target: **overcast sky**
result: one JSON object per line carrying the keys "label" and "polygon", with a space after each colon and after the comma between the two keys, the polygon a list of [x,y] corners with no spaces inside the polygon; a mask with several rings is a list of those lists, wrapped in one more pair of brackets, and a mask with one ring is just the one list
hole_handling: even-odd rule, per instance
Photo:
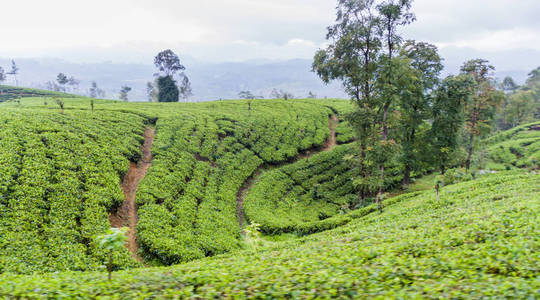
{"label": "overcast sky", "polygon": [[[0,57],[58,57],[77,62],[111,61],[121,63],[151,63],[154,55],[161,49],[170,48],[183,55],[200,60],[214,62],[273,59],[312,58],[315,51],[323,45],[327,26],[334,23],[336,0],[99,0],[85,1],[63,0],[9,0],[2,2],[0,18]],[[540,64],[540,0],[415,0],[412,6],[418,20],[405,31],[406,37],[431,42],[440,47],[441,53],[450,67],[458,65],[465,59],[479,57],[489,58],[501,70],[530,70]]]}

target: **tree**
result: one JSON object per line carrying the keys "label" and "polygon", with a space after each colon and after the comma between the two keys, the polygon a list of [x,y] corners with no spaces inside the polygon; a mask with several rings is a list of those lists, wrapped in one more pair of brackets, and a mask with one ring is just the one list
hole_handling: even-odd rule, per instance
{"label": "tree", "polygon": [[506,76],[501,84],[501,89],[507,93],[512,93],[516,91],[519,87],[520,86],[516,84],[512,77],[508,76]]}
{"label": "tree", "polygon": [[60,98],[55,98],[56,102],[60,108],[61,109],[61,113],[64,114],[64,103],[62,99]]}
{"label": "tree", "polygon": [[96,237],[96,241],[101,249],[105,250],[107,252],[107,256],[104,260],[106,264],[108,275],[108,280],[110,281],[112,277],[112,273],[114,266],[114,253],[123,250],[127,239],[127,235],[126,235],[129,230],[126,226],[122,228],[110,228],[105,235],[101,235]]}
{"label": "tree", "polygon": [[238,97],[241,99],[255,99],[255,96],[249,91],[241,91],[240,93],[239,91]]}
{"label": "tree", "polygon": [[534,92],[531,90],[521,90],[508,96],[508,101],[504,109],[504,122],[509,125],[509,129],[515,127],[521,124],[534,121],[534,117],[535,113],[540,107],[540,103],[534,99]]}
{"label": "tree", "polygon": [[97,83],[95,81],[91,81],[91,86],[89,90],[89,94],[91,98],[104,98],[105,96],[105,91],[104,91],[98,87]]}
{"label": "tree", "polygon": [[158,89],[158,98],[159,102],[179,102],[179,90],[177,86],[175,81],[173,80],[171,76],[161,76],[163,77],[158,77],[157,81]]}
{"label": "tree", "polygon": [[280,89],[280,90],[274,88],[271,93],[270,96],[271,98],[278,99],[282,99],[286,100],[290,99],[294,99],[294,95],[293,94],[286,91]]}
{"label": "tree", "polygon": [[307,98],[311,99],[315,99],[317,97],[316,94],[312,93],[314,92],[309,91],[308,96]]}
{"label": "tree", "polygon": [[157,102],[157,99],[158,95],[156,89],[155,84],[151,82],[147,82],[146,87],[147,98],[149,102]]}
{"label": "tree", "polygon": [[[192,96],[192,91],[191,84],[188,77],[182,72],[185,68],[180,62],[179,58],[172,50],[168,49],[161,52],[155,57],[154,62],[155,66],[159,69],[159,73],[153,74],[158,77],[157,83],[158,91],[158,102],[178,102],[180,95],[184,100]],[[178,72],[180,72],[180,85],[177,86],[173,76]]]}
{"label": "tree", "polygon": [[414,15],[410,12],[411,0],[394,1],[356,0],[338,0],[336,24],[328,28],[327,40],[332,41],[328,47],[316,53],[312,68],[325,83],[339,79],[356,105],[356,111],[349,115],[349,122],[354,126],[359,146],[357,160],[360,178],[355,181],[361,201],[374,191],[378,191],[377,202],[381,197],[385,181],[384,172],[385,165],[397,150],[397,143],[389,137],[388,118],[392,115],[391,110],[397,99],[397,92],[401,85],[408,84],[406,76],[401,76],[400,71],[409,72],[409,67],[403,58],[395,58],[401,41],[398,31],[398,27],[408,24],[414,20]]}
{"label": "tree", "polygon": [[437,51],[437,47],[428,43],[412,41],[406,41],[403,46],[401,51],[401,55],[409,59],[415,74],[409,75],[416,77],[416,81],[406,89],[402,89],[400,93],[400,104],[399,104],[401,115],[399,122],[399,140],[402,147],[402,151],[400,159],[404,166],[403,177],[403,187],[410,185],[410,175],[411,171],[417,171],[421,170],[424,162],[426,161],[425,156],[427,152],[427,143],[421,138],[417,138],[420,131],[425,134],[428,127],[426,122],[431,116],[432,98],[431,91],[436,87],[439,82],[439,75],[443,68],[442,60]]}
{"label": "tree", "polygon": [[61,88],[61,90],[65,92],[66,91],[65,86],[69,81],[68,77],[64,74],[63,73],[59,73],[56,80],[59,85]]}
{"label": "tree", "polygon": [[182,73],[181,75],[182,79],[179,88],[179,94],[182,99],[186,100],[193,95],[191,84],[188,77],[184,74]]}
{"label": "tree", "polygon": [[6,74],[14,76],[16,86],[18,86],[17,74],[18,74],[19,69],[16,64],[14,60],[12,60],[11,63],[11,70]]}
{"label": "tree", "polygon": [[464,120],[463,108],[473,95],[472,88],[475,85],[473,77],[466,75],[461,75],[457,76],[448,76],[440,85],[435,92],[434,102],[432,109],[432,126],[429,133],[430,141],[432,162],[440,168],[442,174],[444,174],[447,167],[451,164],[460,145],[459,139]]}
{"label": "tree", "polygon": [[540,118],[540,67],[537,67],[537,68],[531,71],[528,75],[529,76],[527,80],[526,79],[526,84],[521,88],[524,90],[528,90],[532,91],[534,100],[537,106],[537,108],[534,115],[535,118]]}
{"label": "tree", "polygon": [[72,75],[68,80],[68,86],[69,84],[72,88],[72,90],[78,91],[78,87],[80,83],[81,82],[74,77]]}
{"label": "tree", "polygon": [[172,50],[168,49],[158,53],[154,60],[154,63],[158,70],[163,73],[167,76],[174,76],[177,72],[185,70],[185,67],[181,64],[179,58]]}
{"label": "tree", "polygon": [[120,95],[119,97],[121,100],[128,101],[128,94],[132,89],[131,87],[127,86],[122,86],[120,91]]}
{"label": "tree", "polygon": [[0,83],[4,82],[6,79],[6,75],[4,70],[1,66],[0,69]]}
{"label": "tree", "polygon": [[492,73],[495,69],[487,60],[479,59],[475,59],[466,62],[461,68],[462,74],[469,74],[474,80],[474,84],[472,87],[473,95],[468,102],[465,103],[465,132],[467,143],[467,157],[465,161],[466,170],[470,168],[472,155],[474,151],[476,140],[475,138],[484,136],[491,131],[491,127],[496,111],[501,105],[504,98],[504,93],[495,89],[495,82]]}

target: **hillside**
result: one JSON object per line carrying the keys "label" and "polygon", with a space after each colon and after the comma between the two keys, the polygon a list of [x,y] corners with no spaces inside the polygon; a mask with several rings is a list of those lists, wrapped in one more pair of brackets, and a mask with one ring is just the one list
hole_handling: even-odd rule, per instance
{"label": "hillside", "polygon": [[[248,101],[229,101],[195,104],[125,103],[95,99],[93,112],[89,99],[64,99],[64,114],[57,105],[39,98],[28,98],[16,103],[4,103],[0,114],[5,123],[0,136],[0,162],[4,171],[0,175],[1,209],[0,268],[2,272],[28,273],[70,270],[97,270],[102,255],[92,239],[110,227],[131,226],[130,254],[127,249],[115,258],[116,269],[134,266],[142,262],[146,264],[168,265],[232,251],[241,247],[243,210],[236,193],[260,166],[287,163],[303,153],[319,150],[331,135],[329,124],[330,117],[350,107],[347,101],[296,100],[292,101],[274,100]],[[145,130],[156,131],[145,150],[152,153],[153,159],[141,153]],[[142,171],[136,170],[145,163],[152,163]]]}
{"label": "hillside", "polygon": [[[477,175],[476,179],[443,188],[438,202],[432,189],[433,175],[419,180],[412,193],[396,192],[401,195],[384,200],[379,208],[368,199],[360,203],[353,182],[357,169],[347,158],[354,150],[353,133],[343,116],[353,108],[347,100],[278,100],[222,101],[202,103],[133,103],[65,97],[63,110],[52,99],[38,97],[0,103],[0,253],[0,295],[6,297],[37,298],[80,297],[84,298],[187,297],[195,298],[226,297],[277,298],[324,297],[453,297],[462,298],[499,295],[533,296],[538,287],[538,219],[540,175],[535,173],[538,138],[535,123],[498,134],[485,141],[484,155],[499,173]],[[97,246],[94,238],[111,227],[130,227],[127,247],[114,255],[113,281],[108,283],[102,269],[104,251]],[[387,167],[386,189],[394,191],[401,181],[402,166],[394,162]],[[257,222],[264,236],[257,238],[246,236],[245,225]]]}
{"label": "hillside", "polygon": [[524,168],[524,167],[536,169],[540,169],[540,121],[512,128],[513,129],[499,133],[491,137],[484,142],[484,151],[480,154],[486,156],[486,165],[489,169],[496,170],[500,170],[516,168]]}
{"label": "hillside", "polygon": [[22,98],[31,97],[55,97],[53,96],[62,97],[75,97],[69,94],[44,90],[35,89],[31,88],[23,88],[10,86],[0,85],[0,102]]}
{"label": "hillside", "polygon": [[174,267],[145,269],[117,272],[109,284],[104,273],[60,273],[36,276],[4,275],[0,277],[0,295],[26,298],[56,298],[60,297],[107,298],[311,298],[441,298],[534,298],[539,288],[538,278],[540,262],[537,255],[540,246],[538,238],[540,175],[521,172],[504,172],[484,176],[476,180],[442,188],[440,201],[436,201],[434,193],[430,191],[403,195],[386,201],[383,213],[375,212],[355,219],[349,224],[334,230],[287,242],[265,242],[256,250],[246,250],[229,255],[196,261]]}

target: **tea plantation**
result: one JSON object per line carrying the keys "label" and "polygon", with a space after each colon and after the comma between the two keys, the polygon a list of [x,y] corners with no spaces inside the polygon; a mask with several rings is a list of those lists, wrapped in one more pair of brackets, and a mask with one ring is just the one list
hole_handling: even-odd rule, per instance
{"label": "tea plantation", "polygon": [[486,164],[488,168],[496,170],[497,169],[528,168],[540,169],[540,122],[537,122],[529,124],[523,125],[498,134],[486,140],[484,148],[485,153],[481,153],[488,157]]}
{"label": "tea plantation", "polygon": [[[94,270],[98,268],[100,254],[91,239],[108,228],[108,215],[113,214],[124,201],[120,184],[131,162],[138,162],[145,126],[155,126],[156,136],[152,150],[154,157],[151,168],[139,185],[137,196],[138,214],[137,235],[141,256],[148,264],[167,265],[228,252],[240,248],[242,239],[236,212],[238,190],[260,165],[286,162],[302,152],[320,147],[330,134],[328,124],[329,116],[350,107],[348,101],[282,101],[276,100],[256,101],[250,106],[244,101],[192,104],[172,104],[124,103],[102,100],[76,99],[64,99],[64,114],[51,99],[30,98],[1,105],[0,161],[3,171],[0,175],[0,213],[2,217],[0,227],[0,272],[26,273],[68,270]],[[136,263],[126,252],[115,259],[116,268],[133,267]]]}
{"label": "tea plantation", "polygon": [[55,97],[53,96],[62,97],[74,97],[76,96],[60,92],[56,92],[45,90],[34,89],[28,88],[23,88],[10,86],[0,85],[0,102],[19,99],[29,97]]}
{"label": "tea plantation", "polygon": [[[512,297],[534,299],[540,291],[539,224],[540,177],[538,170],[538,122],[503,132],[485,140],[477,160],[498,173],[479,172],[474,179],[441,188],[439,201],[428,183],[427,190],[386,198],[380,205],[359,202],[353,182],[357,169],[347,158],[355,151],[354,135],[344,116],[353,108],[347,100],[264,100],[193,103],[130,103],[82,98],[62,98],[63,110],[50,98],[29,98],[0,103],[0,298],[92,298],[111,299],[182,298],[452,298]],[[125,200],[122,183],[130,167],[142,159],[143,134],[148,127],[155,129],[151,166],[138,185],[136,200],[138,262],[127,248],[113,255],[115,273],[109,283],[102,267],[105,254],[95,242],[95,237],[103,234],[113,225],[111,220]],[[386,190],[395,189],[402,180],[400,164],[387,165]],[[242,230],[251,222],[259,224],[264,237],[251,237]],[[334,138],[337,145],[326,146]]]}
{"label": "tea plantation", "polygon": [[440,201],[436,201],[434,192],[428,191],[399,197],[400,201],[386,200],[384,213],[375,212],[356,218],[347,225],[333,230],[286,242],[264,242],[257,252],[250,250],[195,261],[173,267],[138,269],[113,273],[113,282],[108,282],[105,273],[59,273],[36,276],[6,275],[0,276],[0,295],[27,298],[127,298],[131,299],[154,298],[395,298],[403,299],[420,298],[440,299],[503,298],[535,299],[540,288],[538,279],[540,262],[538,255],[540,249],[539,212],[540,175],[519,171],[485,175],[479,179],[442,188]]}

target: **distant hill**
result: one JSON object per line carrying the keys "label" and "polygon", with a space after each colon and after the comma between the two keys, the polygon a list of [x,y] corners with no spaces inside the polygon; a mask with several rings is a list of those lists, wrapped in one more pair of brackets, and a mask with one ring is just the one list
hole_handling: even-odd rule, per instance
{"label": "distant hill", "polygon": [[[327,86],[311,71],[311,60],[305,59],[300,59],[285,61],[275,61],[259,60],[243,62],[217,63],[205,63],[190,59],[181,59],[187,68],[186,73],[191,79],[194,95],[189,101],[201,101],[238,98],[238,92],[248,90],[255,94],[268,98],[273,88],[285,90],[300,98],[305,98],[310,91],[314,93],[320,98],[342,98],[346,96],[338,82]],[[146,83],[154,79],[153,74],[157,71],[152,64],[120,64],[105,62],[101,63],[83,64],[72,63],[59,59],[16,59],[16,63],[21,68],[18,76],[19,86],[24,86],[45,89],[47,81],[54,81],[58,73],[62,72],[69,76],[73,76],[80,81],[80,86],[76,89],[68,91],[86,96],[92,81],[96,81],[99,87],[106,91],[106,98],[111,99],[118,98],[121,85],[127,85],[133,88],[130,94],[130,101],[146,101]],[[6,69],[10,64],[9,59],[0,59],[0,65]],[[14,84],[9,77],[7,84]]]}

